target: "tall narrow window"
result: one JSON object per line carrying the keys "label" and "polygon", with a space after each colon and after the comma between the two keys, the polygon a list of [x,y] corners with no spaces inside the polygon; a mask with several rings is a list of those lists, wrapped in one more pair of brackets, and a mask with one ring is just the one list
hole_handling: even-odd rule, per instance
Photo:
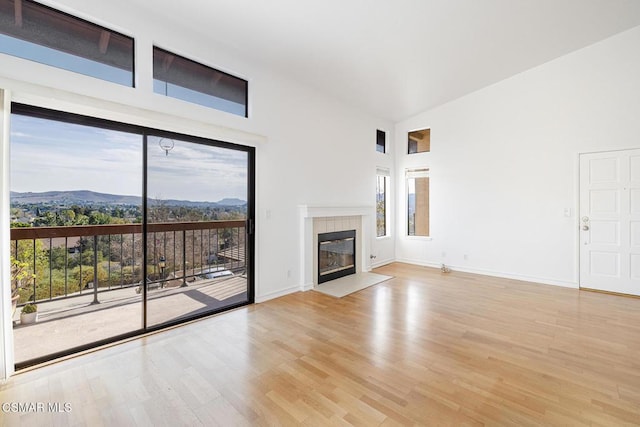
{"label": "tall narrow window", "polygon": [[248,116],[248,85],[247,81],[159,48],[153,47],[153,62],[154,92],[160,94],[246,117]]}
{"label": "tall narrow window", "polygon": [[429,211],[429,169],[411,169],[406,171],[407,205],[407,222],[408,226],[407,231],[409,236],[430,236]]}
{"label": "tall narrow window", "polygon": [[134,52],[134,39],[111,30],[29,0],[0,0],[0,52],[25,59],[128,86],[133,86]]}
{"label": "tall narrow window", "polygon": [[378,168],[377,173],[376,198],[376,221],[377,237],[383,237],[388,235],[389,212],[388,205],[388,195],[390,186],[389,183],[389,169]]}
{"label": "tall narrow window", "polygon": [[376,137],[376,148],[377,152],[385,153],[386,151],[386,134],[385,132],[381,130],[377,130]]}
{"label": "tall narrow window", "polygon": [[430,152],[430,129],[424,129],[413,131],[408,133],[408,154],[411,154],[425,152]]}

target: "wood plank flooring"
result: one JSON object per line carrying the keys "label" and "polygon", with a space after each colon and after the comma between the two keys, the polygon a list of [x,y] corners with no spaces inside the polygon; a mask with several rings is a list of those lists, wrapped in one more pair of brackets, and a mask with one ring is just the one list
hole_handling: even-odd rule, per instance
{"label": "wood plank flooring", "polygon": [[[16,375],[0,388],[0,401],[8,411],[0,412],[0,426],[44,425],[133,426],[335,425],[388,426],[430,425],[605,426],[640,425],[640,299],[453,272],[445,275],[438,270],[396,263],[374,270],[395,278],[340,299],[313,292],[297,293]],[[61,403],[62,412],[12,412],[7,402]]]}

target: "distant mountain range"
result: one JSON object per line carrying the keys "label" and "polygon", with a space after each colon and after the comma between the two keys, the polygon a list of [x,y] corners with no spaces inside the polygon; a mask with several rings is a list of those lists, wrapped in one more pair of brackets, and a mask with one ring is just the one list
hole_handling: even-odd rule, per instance
{"label": "distant mountain range", "polygon": [[[117,195],[104,193],[100,193],[87,190],[79,190],[75,191],[57,191],[41,192],[37,193],[33,192],[9,192],[12,203],[31,204],[43,203],[70,204],[89,204],[130,205],[141,205],[143,199],[138,196]],[[149,199],[151,204],[159,202],[171,206],[208,207],[232,207],[245,205],[247,202],[237,198],[225,198],[216,202],[195,201],[171,199],[163,200]]]}

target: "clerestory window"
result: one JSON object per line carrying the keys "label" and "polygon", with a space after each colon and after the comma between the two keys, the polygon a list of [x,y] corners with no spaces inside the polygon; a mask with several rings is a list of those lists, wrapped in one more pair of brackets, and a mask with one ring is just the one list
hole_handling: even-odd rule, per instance
{"label": "clerestory window", "polygon": [[248,82],[242,79],[191,60],[154,46],[153,51],[153,64],[154,92],[166,96],[183,100],[248,118]]}
{"label": "clerestory window", "polygon": [[0,52],[6,54],[131,87],[134,87],[134,39],[109,29],[29,0],[0,0]]}

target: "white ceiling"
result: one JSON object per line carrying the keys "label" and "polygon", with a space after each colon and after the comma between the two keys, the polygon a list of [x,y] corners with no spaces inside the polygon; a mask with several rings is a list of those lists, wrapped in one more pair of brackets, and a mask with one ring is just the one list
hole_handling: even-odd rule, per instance
{"label": "white ceiling", "polygon": [[314,87],[380,117],[396,121],[441,104],[640,24],[640,0],[262,0],[192,0],[188,2],[171,0],[128,0],[156,19],[170,21],[172,27],[183,24],[184,31],[193,31],[223,45],[254,62],[259,62],[290,78]]}

